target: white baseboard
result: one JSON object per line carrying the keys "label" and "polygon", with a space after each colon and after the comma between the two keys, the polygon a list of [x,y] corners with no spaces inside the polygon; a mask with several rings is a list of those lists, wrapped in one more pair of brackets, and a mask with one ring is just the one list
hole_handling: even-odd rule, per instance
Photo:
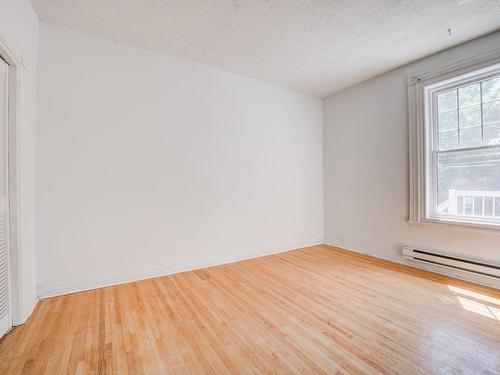
{"label": "white baseboard", "polygon": [[207,257],[149,267],[142,268],[100,276],[71,280],[60,282],[42,284],[38,286],[38,296],[40,299],[100,288],[141,280],[157,277],[213,266],[220,265],[253,258],[285,252],[290,250],[322,244],[322,240],[285,246],[257,250],[242,254],[231,254],[213,257]]}
{"label": "white baseboard", "polygon": [[325,244],[336,247],[348,250],[380,259],[390,261],[394,263],[403,264],[412,267],[443,275],[494,288],[500,289],[500,283],[497,281],[489,277],[484,277],[471,273],[455,271],[455,270],[429,264],[424,264],[417,262],[412,262],[403,258],[401,249],[399,253],[394,254],[394,252],[386,249],[382,249],[340,240],[335,240],[325,239]]}
{"label": "white baseboard", "polygon": [[32,296],[26,303],[22,304],[20,308],[20,311],[17,317],[13,317],[12,325],[17,326],[25,323],[32,314],[36,306],[40,299],[36,296]]}
{"label": "white baseboard", "polygon": [[379,259],[386,260],[396,263],[403,264],[408,264],[403,257],[394,256],[393,252],[388,250],[360,244],[337,239],[333,240],[326,238],[324,243],[328,245],[351,251],[365,255],[371,256]]}

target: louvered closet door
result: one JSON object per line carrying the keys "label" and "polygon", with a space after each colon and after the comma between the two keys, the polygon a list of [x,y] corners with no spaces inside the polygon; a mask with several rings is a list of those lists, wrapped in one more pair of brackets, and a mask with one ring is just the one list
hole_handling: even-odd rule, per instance
{"label": "louvered closet door", "polygon": [[9,229],[8,214],[8,174],[7,151],[8,97],[8,80],[9,66],[0,57],[0,337],[4,335],[11,327],[10,299],[9,290],[9,242],[8,233]]}

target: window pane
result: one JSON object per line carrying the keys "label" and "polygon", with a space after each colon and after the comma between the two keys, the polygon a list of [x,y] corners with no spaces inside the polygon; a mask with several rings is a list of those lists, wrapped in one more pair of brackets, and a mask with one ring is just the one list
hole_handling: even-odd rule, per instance
{"label": "window pane", "polygon": [[438,114],[439,130],[439,149],[444,150],[458,147],[458,114],[456,110],[446,112],[442,112]]}
{"label": "window pane", "polygon": [[458,96],[459,98],[459,107],[463,107],[482,103],[480,95],[481,90],[479,82],[476,84],[470,85],[465,87],[459,88]]}
{"label": "window pane", "polygon": [[464,196],[464,200],[463,215],[468,216],[472,215],[473,213],[473,196]]}
{"label": "window pane", "polygon": [[481,110],[480,105],[476,105],[463,108],[459,109],[459,118],[460,128],[463,128],[471,126],[476,126],[481,124]]}
{"label": "window pane", "polygon": [[495,100],[500,100],[500,77],[497,78],[493,79],[492,79],[482,82],[482,84],[483,102],[487,102]]}
{"label": "window pane", "polygon": [[458,115],[456,110],[452,110],[454,111],[451,111],[439,113],[438,117],[439,127],[439,131],[453,130],[457,130],[458,126]]}
{"label": "window pane", "polygon": [[468,217],[486,218],[494,215],[495,219],[500,219],[500,209],[496,210],[496,205],[500,203],[500,149],[484,150],[462,151],[438,155],[438,191],[436,212],[443,214]]}
{"label": "window pane", "polygon": [[485,124],[483,128],[484,138],[484,144],[489,145],[500,144],[500,121],[499,123],[493,124]]}
{"label": "window pane", "polygon": [[483,201],[484,197],[480,196],[477,196],[473,198],[474,200],[473,207],[474,205],[474,215],[478,216],[482,215],[483,211]]}
{"label": "window pane", "polygon": [[493,216],[494,214],[493,197],[485,197],[484,200],[484,215],[487,216]]}
{"label": "window pane", "polygon": [[[441,210],[438,212],[443,213],[447,213],[451,214],[456,211],[458,215],[463,215],[464,207],[464,197],[462,196],[457,196],[456,199],[456,204],[454,203],[454,207],[453,209],[448,206],[448,202],[444,202],[446,203],[439,206]],[[444,210],[442,209],[445,208]]]}
{"label": "window pane", "polygon": [[495,102],[491,102],[483,104],[483,121],[485,124],[492,123],[500,122],[500,101],[493,101]]}
{"label": "window pane", "polygon": [[449,111],[455,109],[456,111],[457,107],[457,90],[454,90],[450,91],[438,94],[438,112],[442,112]]}
{"label": "window pane", "polygon": [[481,127],[479,124],[479,126],[469,127],[460,130],[460,145],[466,147],[468,147],[481,146],[482,142],[482,138]]}
{"label": "window pane", "polygon": [[458,144],[458,131],[456,130],[454,131],[450,131],[440,132],[439,135],[439,149],[442,150],[457,148]]}

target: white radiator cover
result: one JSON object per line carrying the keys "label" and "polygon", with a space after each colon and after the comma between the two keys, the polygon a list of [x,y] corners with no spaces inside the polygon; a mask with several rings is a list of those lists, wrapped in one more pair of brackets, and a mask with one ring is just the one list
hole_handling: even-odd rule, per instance
{"label": "white radiator cover", "polygon": [[403,257],[417,267],[438,272],[447,274],[456,277],[498,288],[500,288],[500,265],[486,260],[465,258],[455,254],[451,254],[439,251],[423,249],[408,246],[404,246],[402,250]]}

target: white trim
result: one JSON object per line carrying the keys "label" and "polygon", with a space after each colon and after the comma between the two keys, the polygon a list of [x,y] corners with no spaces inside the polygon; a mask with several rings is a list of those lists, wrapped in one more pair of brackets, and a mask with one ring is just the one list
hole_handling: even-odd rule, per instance
{"label": "white trim", "polygon": [[[400,249],[391,250],[371,247],[356,243],[339,240],[325,240],[325,244],[365,255],[399,264],[406,265],[413,268],[422,269],[434,273],[494,288],[500,289],[500,281],[493,278],[479,275],[467,272],[461,272],[453,269],[435,265],[409,261],[404,258]],[[456,257],[466,257],[459,254],[440,251],[433,249],[426,249],[426,250]],[[467,256],[468,259],[485,262],[485,259]],[[418,246],[414,248],[422,248]]]}
{"label": "white trim", "polygon": [[8,128],[7,132],[8,138],[8,165],[7,167],[9,180],[8,184],[9,204],[8,215],[9,213],[9,261],[10,303],[12,326],[15,326],[24,323],[22,293],[22,261],[19,243],[19,234],[20,230],[18,208],[19,210],[19,183],[18,162],[19,158],[18,154],[19,146],[18,141],[19,123],[20,115],[19,111],[20,95],[20,71],[19,67],[23,65],[18,62],[7,46],[0,39],[0,54],[9,65],[9,105]]}
{"label": "white trim", "polygon": [[331,246],[337,247],[343,249],[370,256],[379,259],[390,261],[394,263],[402,264],[406,264],[402,257],[394,256],[394,252],[381,248],[377,248],[369,245],[358,243],[337,239],[331,240],[325,238],[325,244]]}
{"label": "white trim", "polygon": [[486,53],[466,59],[458,61],[436,69],[418,73],[411,74],[407,81],[409,87],[423,84],[427,85],[441,81],[445,79],[460,75],[496,64],[500,63],[500,48]]}
{"label": "white trim", "polygon": [[409,135],[409,223],[413,224],[428,223],[450,225],[491,230],[500,230],[499,224],[476,222],[465,220],[458,220],[451,218],[431,217],[428,197],[432,195],[429,190],[429,180],[427,171],[431,170],[432,160],[427,160],[428,151],[433,137],[428,132],[426,119],[433,117],[427,110],[429,106],[424,105],[431,95],[427,95],[430,89],[434,90],[436,85],[450,79],[477,71],[485,72],[489,67],[500,64],[500,50],[495,50],[488,53],[454,63],[435,70],[412,75],[407,79],[408,89]]}
{"label": "white trim", "polygon": [[92,277],[67,281],[43,284],[38,286],[38,295],[40,299],[46,298],[105,287],[147,279],[188,271],[203,268],[230,263],[243,260],[290,251],[295,249],[322,244],[323,241],[319,240],[309,243],[304,243],[287,246],[280,246],[270,250],[258,250],[242,254],[234,255],[230,254],[213,257],[207,257],[149,267],[114,273],[109,275]]}

